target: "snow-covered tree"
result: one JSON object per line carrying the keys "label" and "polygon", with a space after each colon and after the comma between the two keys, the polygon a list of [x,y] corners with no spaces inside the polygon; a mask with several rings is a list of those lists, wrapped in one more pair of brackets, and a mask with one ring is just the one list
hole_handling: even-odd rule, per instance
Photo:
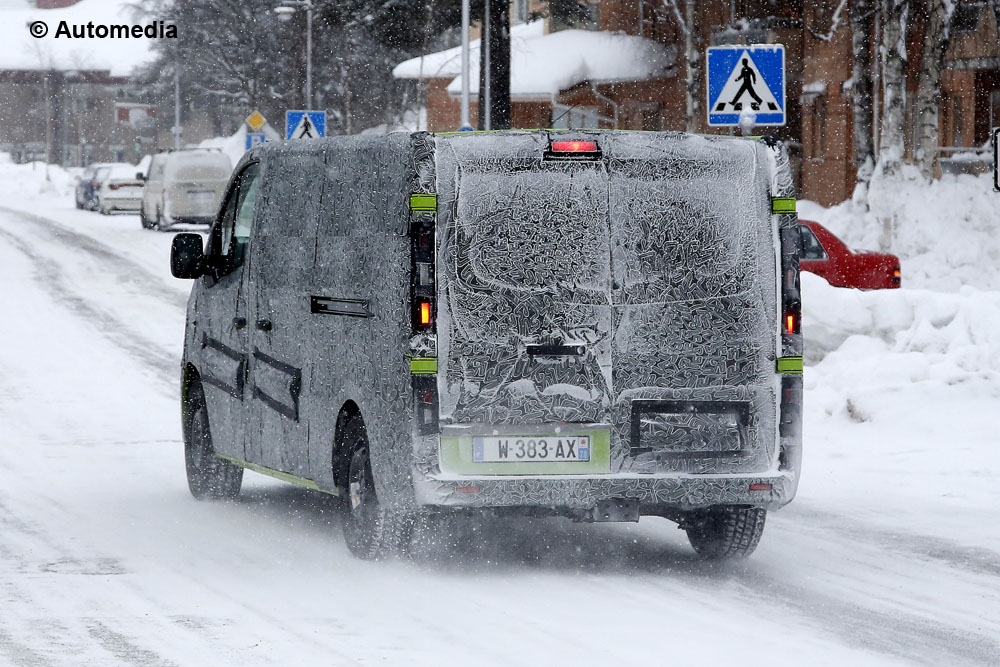
{"label": "snow-covered tree", "polygon": [[850,10],[850,20],[852,35],[852,47],[854,58],[851,91],[853,118],[853,133],[856,158],[859,199],[866,203],[867,189],[874,165],[874,150],[873,117],[874,108],[872,67],[874,50],[872,41],[875,9],[873,0],[853,0]]}
{"label": "snow-covered tree", "polygon": [[925,178],[929,179],[933,177],[939,139],[939,111],[941,76],[944,58],[950,39],[949,27],[955,6],[953,0],[922,0],[922,9],[925,13],[925,30],[923,42],[921,66],[919,73],[915,110],[917,130],[915,153],[916,162]]}

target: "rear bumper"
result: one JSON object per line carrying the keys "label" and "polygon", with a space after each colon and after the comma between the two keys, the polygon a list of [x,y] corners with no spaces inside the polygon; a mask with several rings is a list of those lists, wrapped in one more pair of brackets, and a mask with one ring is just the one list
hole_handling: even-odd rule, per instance
{"label": "rear bumper", "polygon": [[[798,477],[791,469],[758,474],[744,475],[641,475],[619,474],[572,477],[528,477],[450,478],[442,476],[424,476],[414,470],[414,484],[417,502],[420,506],[456,509],[519,507],[545,508],[560,512],[588,511],[605,501],[627,501],[638,503],[640,514],[658,514],[671,511],[686,511],[718,505],[747,505],[771,510],[780,508],[792,500],[796,492]],[[755,485],[771,485],[763,489]]]}
{"label": "rear bumper", "polygon": [[117,197],[104,195],[101,199],[101,203],[108,208],[118,210],[138,211],[142,202],[141,197]]}

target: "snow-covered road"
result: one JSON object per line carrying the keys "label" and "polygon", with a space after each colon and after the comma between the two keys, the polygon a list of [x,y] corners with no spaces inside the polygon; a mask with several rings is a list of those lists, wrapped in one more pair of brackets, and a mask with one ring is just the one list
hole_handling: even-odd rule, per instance
{"label": "snow-covered road", "polygon": [[[0,209],[0,312],[4,316],[0,354],[0,665],[331,665],[372,664],[581,665],[766,663],[772,665],[999,665],[1000,657],[1000,516],[988,497],[1000,497],[991,412],[974,405],[959,413],[954,442],[888,443],[893,433],[876,419],[844,420],[828,407],[807,412],[805,477],[796,503],[770,517],[760,549],[745,563],[701,564],[673,523],[649,517],[636,525],[577,525],[560,521],[449,522],[423,538],[412,560],[370,563],[352,559],[342,542],[335,500],[247,473],[242,497],[235,503],[199,503],[189,496],[184,478],[178,407],[178,367],[187,285],[168,276],[169,235],[143,231],[134,216],[105,217],[73,210],[60,199],[31,213]],[[823,362],[815,371],[825,384],[811,387],[819,406],[831,406],[846,366]],[[927,406],[901,391],[893,421],[918,423]],[[966,390],[996,407],[995,376]],[[955,447],[940,475],[927,474],[938,449]],[[904,473],[896,483],[886,470]]]}

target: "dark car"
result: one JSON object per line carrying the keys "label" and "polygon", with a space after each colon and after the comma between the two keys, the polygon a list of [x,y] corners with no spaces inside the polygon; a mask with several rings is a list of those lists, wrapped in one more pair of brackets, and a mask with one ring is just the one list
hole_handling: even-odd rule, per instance
{"label": "dark car", "polygon": [[98,205],[98,193],[100,186],[100,178],[113,163],[93,163],[85,169],[76,185],[75,194],[76,209],[96,210]]}
{"label": "dark car", "polygon": [[880,289],[899,288],[901,284],[901,267],[899,258],[891,254],[860,250],[853,251],[837,237],[819,223],[812,221],[800,220],[800,229],[802,244],[802,253],[800,259],[800,270],[814,273],[824,278],[832,286],[865,289]]}

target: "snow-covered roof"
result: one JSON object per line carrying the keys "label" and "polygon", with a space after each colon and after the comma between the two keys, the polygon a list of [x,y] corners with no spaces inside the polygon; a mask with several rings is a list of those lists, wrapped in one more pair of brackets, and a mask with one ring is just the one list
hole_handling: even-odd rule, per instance
{"label": "snow-covered roof", "polygon": [[[4,45],[0,52],[0,70],[34,70],[45,69],[68,70],[109,70],[112,76],[126,76],[137,66],[151,60],[154,56],[150,49],[155,40],[147,38],[72,38],[56,35],[61,21],[66,21],[70,28],[91,22],[95,25],[144,25],[145,21],[134,12],[135,0],[80,0],[77,4],[61,9],[38,9],[30,5],[27,0],[9,0],[0,5],[0,44]],[[43,21],[48,27],[47,35],[40,38],[32,37],[27,25],[35,21]]]}
{"label": "snow-covered roof", "polygon": [[[618,33],[577,30],[567,30],[545,34],[542,20],[513,27],[511,34],[511,97],[525,99],[549,99],[564,90],[585,81],[604,82],[636,81],[667,75],[675,60],[675,50],[645,38]],[[447,87],[450,95],[459,95],[461,91],[461,46],[402,62],[392,71],[395,78],[454,78]],[[478,95],[479,39],[470,43],[470,94]]]}

